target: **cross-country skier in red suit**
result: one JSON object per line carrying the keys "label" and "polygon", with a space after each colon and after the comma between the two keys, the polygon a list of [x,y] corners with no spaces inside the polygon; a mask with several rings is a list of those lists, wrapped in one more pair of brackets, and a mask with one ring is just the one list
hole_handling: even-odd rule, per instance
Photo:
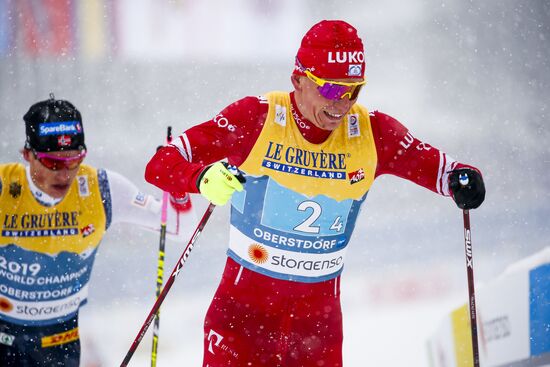
{"label": "cross-country skier in red suit", "polygon": [[204,367],[240,366],[329,367],[342,366],[342,319],[340,303],[340,280],[346,248],[354,228],[358,213],[375,178],[383,174],[392,174],[409,180],[443,196],[451,196],[460,208],[475,209],[484,201],[485,190],[479,169],[458,162],[439,150],[417,139],[397,120],[381,112],[370,112],[355,101],[364,83],[365,62],[363,44],[354,26],[339,20],[318,22],[305,34],[297,54],[291,80],[294,92],[271,92],[259,97],[247,97],[231,104],[210,120],[189,129],[171,144],[159,150],[147,165],[145,176],[147,181],[175,195],[187,192],[199,192],[214,204],[222,205],[232,198],[230,236],[227,263],[218,289],[207,313],[204,326]]}

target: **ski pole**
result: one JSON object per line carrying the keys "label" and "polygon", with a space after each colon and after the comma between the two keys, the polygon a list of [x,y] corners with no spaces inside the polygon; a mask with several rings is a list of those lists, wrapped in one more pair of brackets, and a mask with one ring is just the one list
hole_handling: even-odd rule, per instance
{"label": "ski pole", "polygon": [[210,203],[188,243],[162,290],[155,302],[146,319],[120,366],[121,367],[126,367],[136,350],[139,344],[143,338],[155,315],[173,284],[177,275],[178,275],[191,252],[197,239],[203,230],[211,215],[215,207],[215,204]]}
{"label": "ski pole", "polygon": [[469,309],[473,357],[473,367],[480,367],[479,360],[478,340],[477,331],[477,320],[476,313],[475,292],[473,266],[473,252],[471,239],[470,218],[468,209],[463,209],[464,232],[467,273],[469,297]]}
{"label": "ski pole", "polygon": [[[163,191],[162,199],[161,216],[160,236],[159,245],[157,269],[156,298],[158,298],[161,292],[163,283],[166,234],[167,211],[169,196],[169,192]],[[157,312],[153,328],[153,335],[151,357],[151,367],[156,367],[160,322],[160,306]],[[172,139],[171,126],[167,127],[166,145],[170,143]]]}

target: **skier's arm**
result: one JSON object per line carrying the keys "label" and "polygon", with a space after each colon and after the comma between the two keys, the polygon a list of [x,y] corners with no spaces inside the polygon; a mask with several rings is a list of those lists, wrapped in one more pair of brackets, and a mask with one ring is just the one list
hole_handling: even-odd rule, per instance
{"label": "skier's arm", "polygon": [[185,192],[197,193],[199,179],[207,168],[214,163],[225,159],[232,165],[238,166],[246,159],[263,126],[268,107],[260,97],[247,97],[231,104],[210,120],[189,129],[178,137],[172,140],[171,144],[158,150],[146,166],[145,179],[150,183],[176,196]]}
{"label": "skier's arm", "polygon": [[[483,200],[485,191],[480,171],[475,167],[456,161],[445,153],[413,136],[408,129],[395,119],[385,114],[375,111],[371,116],[372,127],[378,155],[378,163],[376,175],[391,174],[407,179],[444,196],[452,196],[455,201],[473,200],[475,203],[467,205],[473,208],[479,206]],[[452,191],[449,185],[451,175],[458,170],[469,171],[478,181],[478,186],[465,189],[455,185]],[[461,190],[465,197],[461,197],[453,194]]]}
{"label": "skier's arm", "polygon": [[[101,190],[109,190],[109,194],[111,205],[112,223],[126,223],[136,225],[144,229],[155,231],[160,231],[161,207],[161,201],[152,195],[141,192],[130,180],[116,172],[106,170],[108,186]],[[194,211],[190,208],[185,211],[175,209],[173,205],[168,205],[167,210],[167,234],[179,238],[187,237],[192,232],[193,226],[196,222]]]}

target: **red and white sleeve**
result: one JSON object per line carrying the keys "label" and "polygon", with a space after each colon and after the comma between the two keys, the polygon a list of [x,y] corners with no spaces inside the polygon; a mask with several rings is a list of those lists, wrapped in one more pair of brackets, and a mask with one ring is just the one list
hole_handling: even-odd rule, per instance
{"label": "red and white sleeve", "polygon": [[192,193],[197,193],[196,180],[207,165],[225,159],[230,163],[238,166],[245,160],[260,133],[264,123],[268,108],[263,99],[258,97],[246,97],[231,104],[210,120],[190,128],[174,139],[169,145],[159,149],[146,166],[145,178],[148,182],[168,192],[177,197],[187,192]]}
{"label": "red and white sleeve", "polygon": [[468,167],[478,170],[474,167],[460,163],[445,153],[413,136],[410,131],[397,120],[385,114],[375,111],[370,115],[378,158],[376,176],[384,174],[391,174],[409,180],[441,195],[450,196],[448,181],[450,172],[455,169]]}

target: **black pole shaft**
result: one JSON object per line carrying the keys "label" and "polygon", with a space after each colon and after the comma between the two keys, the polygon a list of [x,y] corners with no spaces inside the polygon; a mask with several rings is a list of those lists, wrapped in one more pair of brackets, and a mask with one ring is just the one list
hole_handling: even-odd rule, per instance
{"label": "black pole shaft", "polygon": [[[166,235],[166,228],[168,197],[168,193],[163,192],[162,202],[160,234],[157,267],[156,296],[158,298],[161,292],[163,284],[165,251]],[[155,316],[153,330],[153,335],[151,355],[151,367],[156,367],[157,363],[158,349],[160,326],[160,307]],[[167,129],[166,144],[170,143],[172,139],[172,127],[168,125]]]}
{"label": "black pole shaft", "polygon": [[126,367],[144,336],[147,330],[154,318],[156,313],[160,307],[166,296],[173,284],[176,276],[178,275],[192,250],[197,239],[203,230],[215,207],[215,205],[211,203],[206,210],[186,247],[161,292],[157,298],[145,321],[120,366],[121,367]]}
{"label": "black pole shaft", "polygon": [[[164,222],[161,226],[160,239],[158,257],[157,273],[156,296],[158,298],[161,292],[163,283],[163,278],[165,250],[166,230],[166,225]],[[156,367],[157,363],[158,349],[160,326],[160,307],[155,315],[153,330],[153,335],[151,355],[151,367]]]}
{"label": "black pole shaft", "polygon": [[474,276],[473,263],[473,251],[471,239],[470,219],[469,210],[465,209],[463,211],[464,229],[465,249],[467,273],[469,298],[469,310],[471,330],[473,358],[473,367],[479,367],[479,352],[478,345],[477,324],[476,309]]}

